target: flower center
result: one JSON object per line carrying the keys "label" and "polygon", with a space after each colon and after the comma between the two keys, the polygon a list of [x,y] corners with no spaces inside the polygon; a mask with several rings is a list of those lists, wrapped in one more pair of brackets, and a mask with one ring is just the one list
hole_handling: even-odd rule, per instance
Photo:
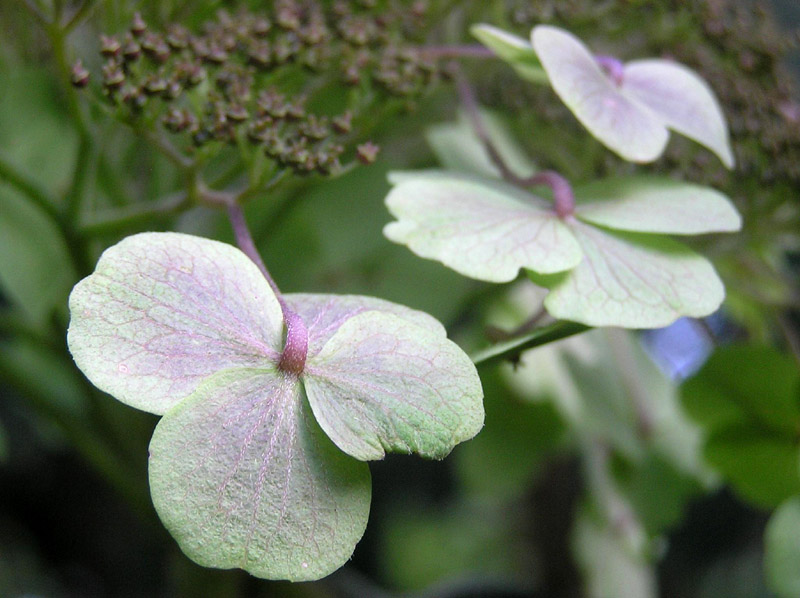
{"label": "flower center", "polygon": [[610,79],[614,82],[617,87],[621,86],[624,80],[624,66],[622,62],[615,57],[606,55],[598,55],[594,57],[598,64]]}
{"label": "flower center", "polygon": [[285,345],[278,364],[278,368],[284,372],[291,373],[298,376],[303,373],[308,351],[308,333],[307,328],[301,317],[297,313],[287,308],[284,311],[284,320],[287,328]]}

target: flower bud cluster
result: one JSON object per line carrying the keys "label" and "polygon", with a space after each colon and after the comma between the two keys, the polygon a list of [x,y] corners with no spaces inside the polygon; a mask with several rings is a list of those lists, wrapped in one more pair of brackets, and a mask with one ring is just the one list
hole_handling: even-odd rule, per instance
{"label": "flower bud cluster", "polygon": [[[336,170],[352,132],[354,116],[349,110],[337,115],[312,114],[306,107],[313,90],[334,80],[345,86],[356,86],[375,102],[388,95],[413,98],[439,79],[438,65],[424,57],[409,44],[422,28],[426,12],[424,2],[361,0],[274,0],[268,13],[240,12],[232,15],[222,10],[196,34],[176,23],[156,32],[137,12],[127,32],[118,36],[101,35],[100,50],[105,59],[101,74],[104,95],[128,117],[145,122],[158,122],[169,132],[186,136],[196,148],[215,142],[235,144],[244,141],[262,147],[268,157],[299,173],[317,172],[326,174]],[[72,77],[75,87],[86,87],[90,75],[80,62],[73,67]],[[378,147],[371,143],[359,146],[355,156],[363,162],[373,162]],[[291,80],[291,87],[279,83]]]}

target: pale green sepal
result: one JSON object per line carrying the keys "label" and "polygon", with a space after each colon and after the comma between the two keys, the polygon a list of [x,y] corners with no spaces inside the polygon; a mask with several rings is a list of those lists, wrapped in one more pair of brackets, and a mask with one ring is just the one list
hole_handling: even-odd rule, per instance
{"label": "pale green sepal", "polygon": [[308,353],[309,358],[313,358],[347,320],[362,313],[376,311],[391,314],[440,336],[446,337],[446,331],[443,325],[435,318],[424,312],[412,309],[399,304],[373,297],[356,295],[337,295],[296,293],[284,295],[285,300],[294,311],[300,315],[307,327],[309,344]]}
{"label": "pale green sepal", "polygon": [[457,345],[440,334],[390,313],[371,311],[349,318],[330,339],[320,353],[308,361],[303,380],[312,410],[321,427],[339,448],[360,460],[381,459],[386,452],[415,452],[427,458],[443,458],[459,443],[473,437],[482,428],[484,417],[481,384],[474,366],[469,358]]}
{"label": "pale green sepal", "polygon": [[475,24],[470,29],[471,34],[500,58],[510,64],[521,78],[536,83],[547,83],[548,77],[530,43],[525,39],[488,24]]}
{"label": "pale green sepal", "polygon": [[[601,230],[574,220],[570,226],[583,250],[584,259],[579,266],[565,274],[555,277],[544,305],[552,316],[593,326],[616,326],[628,328],[655,328],[667,326],[682,316],[703,317],[715,312],[724,298],[724,287],[710,262],[683,245],[666,237]],[[543,283],[542,277],[534,282]]]}
{"label": "pale green sepal", "polygon": [[492,282],[506,282],[515,279],[521,267],[544,273],[564,271],[576,266],[581,260],[581,250],[569,230],[543,200],[520,189],[499,181],[488,180],[463,174],[434,171],[430,173],[392,173],[389,180],[395,184],[386,199],[386,205],[397,221],[388,224],[384,229],[385,236],[395,242],[407,245],[413,252],[422,257],[436,260],[466,276]]}
{"label": "pale green sepal", "polygon": [[568,32],[552,26],[540,25],[532,30],[532,44],[547,73],[554,91],[592,135],[626,160],[634,162],[650,162],[659,157],[665,149],[669,136],[666,126],[656,114],[624,95],[617,86],[602,70],[593,56],[580,40]]}
{"label": "pale green sepal", "polygon": [[242,370],[223,372],[203,383],[194,394],[166,413],[156,428],[150,446],[149,476],[152,496],[158,514],[185,554],[202,566],[221,568],[242,568],[257,577],[298,581],[319,579],[335,571],[349,559],[366,526],[371,492],[368,466],[341,453],[321,431],[309,411],[298,380],[273,370]]}
{"label": "pale green sepal", "polygon": [[733,168],[735,162],[729,138],[729,134],[722,110],[713,92],[707,83],[692,70],[676,62],[659,59],[649,59],[629,62],[624,66],[623,92],[639,102],[658,115],[668,127],[703,145],[716,154],[727,168]]}
{"label": "pale green sepal", "polygon": [[669,135],[668,128],[691,138],[714,152],[728,168],[733,168],[734,160],[726,122],[716,97],[706,82],[687,67],[674,62],[658,59],[637,60],[622,66],[616,80],[602,69],[596,58],[577,37],[557,27],[539,25],[532,30],[532,44],[555,92],[592,135],[626,160],[634,162],[651,162],[663,154]]}
{"label": "pale green sepal", "polygon": [[70,296],[71,319],[68,334],[69,348],[78,366],[94,385],[126,404],[160,415],[187,396],[207,377],[224,369],[238,367],[257,367],[278,357],[282,344],[282,314],[275,295],[258,269],[241,251],[224,243],[178,233],[143,233],[128,237],[105,251],[92,274],[76,285]]}
{"label": "pale green sepal", "polygon": [[605,179],[579,187],[575,192],[577,201],[576,216],[582,220],[617,230],[640,232],[691,235],[715,232],[729,232],[741,230],[741,217],[727,196],[712,188],[680,182],[667,178],[638,176]]}

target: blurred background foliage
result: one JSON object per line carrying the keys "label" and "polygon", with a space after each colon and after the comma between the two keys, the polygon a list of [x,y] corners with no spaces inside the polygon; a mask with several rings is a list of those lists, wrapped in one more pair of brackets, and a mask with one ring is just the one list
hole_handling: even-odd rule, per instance
{"label": "blurred background foliage", "polygon": [[[719,95],[730,123],[738,168],[729,174],[708,152],[675,135],[664,158],[647,168],[625,164],[589,137],[548,89],[524,83],[501,61],[462,60],[465,71],[519,160],[558,170],[576,183],[612,173],[655,172],[714,185],[729,194],[745,218],[742,234],[699,239],[695,244],[714,260],[729,289],[724,311],[704,322],[682,321],[669,329],[638,334],[600,329],[520,355],[513,363],[480,366],[487,414],[485,430],[441,463],[400,456],[372,464],[374,495],[369,527],[351,562],[327,580],[297,585],[253,579],[242,572],[203,570],[184,558],[156,518],[147,490],[147,446],[156,418],[123,406],[91,387],[74,366],[66,349],[67,295],[76,281],[90,272],[101,250],[125,235],[143,230],[178,230],[231,241],[232,236],[219,210],[185,204],[153,210],[186,186],[184,175],[136,123],[123,124],[101,94],[99,33],[123,34],[137,10],[153,28],[177,22],[195,31],[221,9],[259,11],[272,3],[212,0],[4,0],[0,10],[0,596],[96,597],[107,596],[331,596],[735,597],[800,596],[800,392],[798,316],[800,149],[800,96],[796,85],[798,5],[791,0],[769,3],[729,0],[652,1],[438,0],[399,2],[400,8],[425,14],[416,44],[472,44],[467,26],[482,21],[525,35],[535,23],[548,22],[570,29],[596,50],[622,57],[672,56],[700,72]],[[384,240],[386,172],[471,161],[460,154],[470,142],[455,122],[457,97],[446,79],[410,97],[378,94],[355,125],[382,148],[378,162],[336,176],[294,176],[248,202],[247,215],[266,262],[283,291],[366,293],[422,309],[438,317],[466,351],[476,351],[533,315],[541,299],[530,285],[488,285],[471,281]],[[238,148],[222,145],[204,167],[206,178],[233,187],[246,176]],[[72,65],[79,57],[95,77],[85,91],[72,87]],[[314,104],[324,114],[339,110],[343,93],[334,89],[317,95]]]}

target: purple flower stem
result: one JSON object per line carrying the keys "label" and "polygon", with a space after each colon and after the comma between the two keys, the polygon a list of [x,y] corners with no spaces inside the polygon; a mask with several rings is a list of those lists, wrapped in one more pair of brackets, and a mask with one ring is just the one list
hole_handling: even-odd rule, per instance
{"label": "purple flower stem", "polygon": [[545,185],[551,188],[553,195],[555,213],[562,219],[566,218],[574,213],[575,207],[575,200],[573,191],[568,181],[562,176],[554,171],[542,171],[526,180],[529,185]]}
{"label": "purple flower stem", "polygon": [[510,169],[491,140],[485,127],[472,89],[458,66],[454,64],[453,69],[458,93],[476,134],[485,148],[490,159],[500,172],[503,179],[515,185],[525,188],[535,185],[546,185],[552,189],[554,197],[554,208],[558,216],[563,219],[573,214],[575,207],[575,201],[572,189],[568,181],[562,176],[554,171],[543,171],[531,177],[521,177]]}
{"label": "purple flower stem", "polygon": [[239,203],[234,201],[227,204],[227,211],[239,248],[253,261],[267,281],[274,293],[280,305],[286,330],[286,338],[284,348],[279,361],[278,366],[281,371],[297,375],[303,373],[308,350],[308,333],[307,328],[301,317],[289,307],[263,261],[257,249],[245,219],[243,211]]}
{"label": "purple flower stem", "polygon": [[479,108],[472,88],[457,63],[451,63],[459,96],[462,104],[468,116],[476,134],[486,150],[492,163],[496,166],[505,180],[521,186],[524,184],[524,180],[513,172],[506,164],[499,152],[491,141],[480,114]]}

